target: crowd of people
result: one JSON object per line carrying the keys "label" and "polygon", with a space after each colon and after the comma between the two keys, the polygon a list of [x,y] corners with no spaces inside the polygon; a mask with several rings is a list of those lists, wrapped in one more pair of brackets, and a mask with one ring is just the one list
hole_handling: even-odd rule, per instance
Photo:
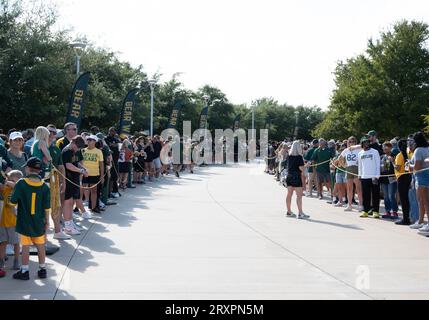
{"label": "crowd of people", "polygon": [[178,177],[187,167],[192,174],[194,165],[173,165],[171,151],[164,155],[170,162],[161,161],[162,151],[165,144],[172,143],[172,136],[165,141],[159,136],[150,137],[143,133],[137,136],[119,134],[114,127],[110,128],[105,136],[95,125],[88,131],[79,132],[75,123],[68,123],[59,130],[53,124],[23,131],[12,129],[0,136],[0,277],[6,277],[6,262],[9,256],[14,256],[10,267],[17,272],[13,275],[13,279],[26,280],[30,279],[29,266],[30,247],[35,246],[38,252],[39,264],[38,277],[42,279],[47,277],[45,261],[47,237],[51,219],[53,223],[53,239],[64,241],[81,234],[83,230],[78,221],[83,219],[89,220],[101,215],[108,206],[116,204],[115,200],[128,188],[136,188],[136,185],[154,182],[171,173]]}
{"label": "crowd of people", "polygon": [[[302,219],[311,218],[303,212],[302,198],[317,196],[319,200],[324,200],[336,207],[343,207],[345,212],[359,212],[361,218],[387,219],[394,222],[398,225],[408,226],[423,235],[429,236],[429,225],[425,218],[429,219],[429,144],[423,132],[417,132],[405,138],[396,137],[381,144],[378,139],[376,131],[371,130],[359,140],[353,136],[344,141],[326,140],[322,138],[311,142],[297,141],[270,142],[269,146],[265,172],[272,175],[287,188],[286,204],[287,210],[286,216]],[[294,214],[291,209],[292,197],[295,192],[297,200],[298,215]],[[381,213],[380,203],[384,203],[384,209]]]}

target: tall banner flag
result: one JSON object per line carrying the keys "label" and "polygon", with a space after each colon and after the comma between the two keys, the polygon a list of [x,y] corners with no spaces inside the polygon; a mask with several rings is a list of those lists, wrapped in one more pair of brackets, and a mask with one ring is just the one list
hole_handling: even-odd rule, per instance
{"label": "tall banner flag", "polygon": [[168,129],[175,129],[177,124],[178,118],[179,118],[182,107],[182,103],[179,101],[177,101],[174,106],[170,117],[168,125]]}
{"label": "tall banner flag", "polygon": [[132,116],[133,111],[135,103],[135,99],[136,95],[139,90],[140,89],[134,89],[130,91],[129,91],[125,99],[124,99],[122,108],[121,113],[119,128],[119,133],[127,134],[127,135],[131,134]]}
{"label": "tall banner flag", "polygon": [[75,123],[78,129],[80,128],[83,111],[84,107],[85,99],[87,95],[89,79],[90,77],[90,73],[86,72],[79,77],[74,85],[70,99],[67,113],[66,122],[70,122]]}
{"label": "tall banner flag", "polygon": [[209,107],[207,106],[202,109],[199,120],[199,128],[202,129],[206,129],[207,127],[208,115]]}
{"label": "tall banner flag", "polygon": [[241,114],[238,114],[235,119],[233,125],[233,131],[234,131],[238,130],[240,126]]}

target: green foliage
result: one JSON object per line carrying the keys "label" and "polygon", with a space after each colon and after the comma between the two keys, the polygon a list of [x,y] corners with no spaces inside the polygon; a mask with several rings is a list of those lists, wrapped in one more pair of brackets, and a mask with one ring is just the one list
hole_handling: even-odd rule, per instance
{"label": "green foliage", "polygon": [[[396,136],[404,136],[424,128],[424,116],[429,105],[429,53],[427,42],[429,35],[429,25],[419,22],[411,22],[403,21],[394,25],[392,30],[382,33],[379,40],[369,40],[366,53],[338,64],[335,73],[335,79],[336,85],[328,112],[323,122],[318,125],[314,131],[315,135],[330,138],[345,138],[350,135],[361,135],[371,129],[377,130],[382,138],[390,138]],[[429,124],[428,116],[426,124]]]}

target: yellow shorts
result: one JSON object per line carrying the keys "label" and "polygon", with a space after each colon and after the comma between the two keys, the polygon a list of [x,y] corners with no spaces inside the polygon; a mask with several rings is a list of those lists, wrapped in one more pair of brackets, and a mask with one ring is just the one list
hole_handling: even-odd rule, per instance
{"label": "yellow shorts", "polygon": [[21,236],[21,245],[25,246],[36,245],[44,245],[45,243],[45,235],[38,237],[30,237],[22,235]]}

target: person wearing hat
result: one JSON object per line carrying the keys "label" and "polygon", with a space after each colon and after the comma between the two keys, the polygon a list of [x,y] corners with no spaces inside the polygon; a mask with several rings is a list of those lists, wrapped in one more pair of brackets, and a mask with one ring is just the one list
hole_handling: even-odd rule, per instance
{"label": "person wearing hat", "polygon": [[380,185],[379,181],[381,168],[380,163],[380,156],[377,150],[370,148],[370,140],[368,136],[364,136],[361,140],[362,151],[359,152],[358,157],[358,173],[361,183],[362,188],[363,212],[361,217],[366,219],[372,210],[372,216],[377,219],[380,218],[379,212],[380,200]]}
{"label": "person wearing hat", "polygon": [[331,184],[330,165],[329,160],[333,158],[332,151],[327,147],[327,143],[325,139],[321,138],[319,141],[319,147],[315,150],[311,159],[312,163],[316,165],[315,172],[316,170],[317,176],[318,196],[319,200],[323,200],[323,188],[325,185],[329,193],[331,190]]}
{"label": "person wearing hat", "polygon": [[21,150],[23,150],[24,140],[23,136],[22,136],[21,132],[12,132],[9,136],[9,145],[10,147],[8,151],[8,156],[12,162],[12,169],[21,171],[25,177],[25,168],[23,168],[23,167],[28,159],[28,157],[26,153]]}
{"label": "person wearing hat", "polygon": [[[84,194],[85,194],[85,198],[89,203],[89,207],[92,213],[100,213],[98,202],[98,197],[97,186],[104,183],[104,159],[102,151],[95,146],[99,139],[95,135],[91,135],[86,138],[88,147],[82,150],[83,159],[82,163],[83,167],[87,170],[88,176],[84,177],[82,182],[84,187],[92,189],[85,189]],[[82,215],[84,219],[91,219],[92,215],[86,212]]]}
{"label": "person wearing hat", "polygon": [[39,265],[38,277],[42,279],[46,279],[47,275],[45,260],[45,240],[46,231],[49,227],[50,203],[50,192],[49,188],[44,182],[39,175],[42,168],[42,163],[40,159],[32,156],[25,165],[27,178],[19,180],[16,184],[10,199],[10,203],[17,206],[17,211],[16,232],[21,235],[22,255],[22,263],[21,270],[13,275],[13,278],[19,280],[29,280],[29,251],[31,245],[35,245],[38,251]]}
{"label": "person wearing hat", "polygon": [[311,164],[311,160],[315,150],[318,149],[319,145],[319,141],[316,139],[312,141],[312,146],[307,152],[304,157],[305,163],[308,168],[307,196],[312,198],[313,188],[315,186],[317,186],[317,176],[316,172],[310,164]]}
{"label": "person wearing hat", "polygon": [[384,154],[382,146],[378,141],[377,137],[378,135],[376,131],[374,130],[372,130],[368,132],[367,136],[370,142],[369,147],[378,151],[380,156],[381,156]]}

